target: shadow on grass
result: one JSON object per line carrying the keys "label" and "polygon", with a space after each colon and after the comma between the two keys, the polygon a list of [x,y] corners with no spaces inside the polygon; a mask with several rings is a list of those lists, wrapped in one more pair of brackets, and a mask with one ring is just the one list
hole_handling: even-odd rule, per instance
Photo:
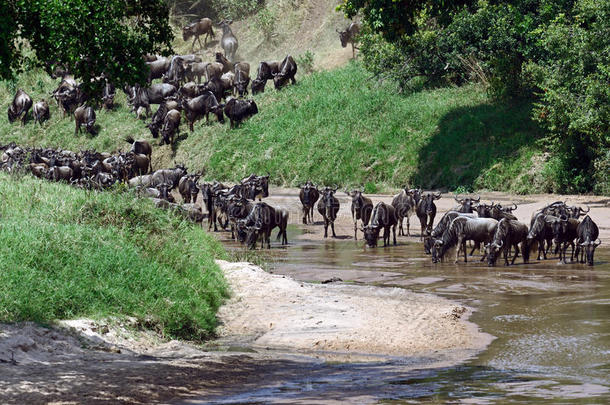
{"label": "shadow on grass", "polygon": [[477,106],[456,108],[440,119],[438,131],[420,151],[418,160],[419,164],[414,179],[414,183],[430,189],[435,188],[454,189],[461,186],[473,190],[474,182],[483,172],[498,163],[509,163],[518,158],[522,148],[532,147],[543,134],[542,130],[531,118],[531,102],[518,101],[511,103],[481,104]]}

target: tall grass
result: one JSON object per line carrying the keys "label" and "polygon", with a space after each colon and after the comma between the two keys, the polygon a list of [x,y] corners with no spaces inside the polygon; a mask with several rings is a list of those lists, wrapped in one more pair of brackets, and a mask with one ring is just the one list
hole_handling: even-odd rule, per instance
{"label": "tall grass", "polygon": [[27,176],[17,178],[0,173],[0,322],[31,320],[41,322],[79,317],[134,316],[144,325],[170,337],[202,339],[211,335],[216,325],[216,311],[227,294],[227,287],[214,258],[226,258],[225,250],[214,238],[201,229],[165,211],[156,209],[149,200],[136,199],[128,193],[88,192],[65,185],[46,182]]}
{"label": "tall grass", "polygon": [[[431,188],[486,188],[494,190],[525,192],[544,191],[544,171],[531,167],[544,150],[537,142],[542,132],[529,118],[529,106],[526,102],[509,105],[492,103],[483,88],[475,85],[422,91],[409,95],[398,94],[396,88],[372,81],[358,63],[350,63],[347,67],[305,76],[297,75],[298,84],[277,92],[270,82],[265,93],[255,97],[260,112],[236,130],[230,130],[228,124],[220,125],[213,117],[209,126],[200,120],[191,134],[184,124],[176,149],[154,146],[153,163],[154,168],[167,167],[176,162],[185,164],[193,171],[205,168],[207,179],[233,181],[253,172],[271,174],[274,184],[295,185],[308,179],[324,184],[365,185],[368,192],[408,184]],[[17,124],[9,125],[6,119],[0,120],[0,144],[12,141],[33,145],[60,147],[75,150],[90,148],[106,151],[130,147],[123,140],[125,135],[152,140],[148,130],[125,105],[125,96],[119,91],[117,95],[119,106],[115,112],[98,111],[99,134],[93,137],[83,134],[74,136],[74,121],[62,116],[52,103],[52,119],[41,128],[30,122],[23,129]],[[15,87],[22,87],[36,99],[51,92],[55,83],[39,71],[20,76],[18,83],[0,85],[0,102],[5,106],[9,104]]]}

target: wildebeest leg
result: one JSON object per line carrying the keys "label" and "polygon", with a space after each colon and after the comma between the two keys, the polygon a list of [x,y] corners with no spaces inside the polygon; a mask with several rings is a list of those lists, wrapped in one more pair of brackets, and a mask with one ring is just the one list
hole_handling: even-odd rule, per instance
{"label": "wildebeest leg", "polygon": [[575,246],[573,241],[571,241],[569,242],[572,248],[571,253],[571,262],[575,261],[574,260],[574,254]]}
{"label": "wildebeest leg", "polygon": [[266,241],[267,243],[267,249],[270,249],[270,243],[271,229],[268,229],[265,234]]}
{"label": "wildebeest leg", "polygon": [[307,219],[309,212],[309,207],[305,206],[303,206],[303,219],[302,217],[303,224],[307,224]]}
{"label": "wildebeest leg", "polygon": [[399,236],[404,236],[403,225],[403,218],[401,218],[403,217],[399,218]]}
{"label": "wildebeest leg", "polygon": [[331,228],[332,230],[332,234],[333,238],[337,238],[336,237],[334,226],[334,220],[330,221]]}
{"label": "wildebeest leg", "polygon": [[327,218],[325,216],[324,221],[324,238],[327,238],[327,231],[329,223]]}
{"label": "wildebeest leg", "polygon": [[468,255],[473,256],[473,254],[475,250],[478,246],[476,243],[474,243],[470,253],[470,254]]}
{"label": "wildebeest leg", "polygon": [[393,225],[392,229],[393,233],[393,244],[396,245],[397,245],[396,232],[396,225]]}
{"label": "wildebeest leg", "polygon": [[192,51],[194,50],[194,45],[198,37],[199,36],[195,36],[191,47]]}
{"label": "wildebeest leg", "polygon": [[[456,245],[455,262],[453,263],[458,263],[459,257],[460,247],[461,247],[465,248],[465,242],[464,240],[463,242],[461,237],[458,237],[458,240]],[[464,245],[464,246],[462,246],[462,242]],[[466,260],[466,255],[464,255],[465,257]]]}
{"label": "wildebeest leg", "polygon": [[200,49],[202,49],[206,46],[202,45],[200,38],[200,36],[197,36],[197,39],[199,43],[200,47]]}
{"label": "wildebeest leg", "polygon": [[408,214],[405,218],[406,218],[407,224],[407,236],[410,236],[410,218]]}
{"label": "wildebeest leg", "polygon": [[515,261],[518,256],[519,252],[519,248],[518,243],[515,243],[514,247],[515,249],[515,253],[512,259],[511,264],[512,265],[514,265]]}
{"label": "wildebeest leg", "polygon": [[354,220],[354,239],[357,240],[357,220]]}

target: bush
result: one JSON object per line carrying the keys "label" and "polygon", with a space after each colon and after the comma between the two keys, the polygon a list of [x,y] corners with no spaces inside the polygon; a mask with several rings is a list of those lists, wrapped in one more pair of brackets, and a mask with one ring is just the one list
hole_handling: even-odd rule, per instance
{"label": "bush", "polygon": [[305,72],[306,74],[310,74],[314,72],[314,53],[308,50],[303,54],[297,56],[296,61],[298,68],[301,72]]}
{"label": "bush", "polygon": [[256,16],[256,25],[260,31],[265,41],[270,42],[274,35],[274,31],[276,24],[276,13],[272,10],[268,8],[263,8]]}

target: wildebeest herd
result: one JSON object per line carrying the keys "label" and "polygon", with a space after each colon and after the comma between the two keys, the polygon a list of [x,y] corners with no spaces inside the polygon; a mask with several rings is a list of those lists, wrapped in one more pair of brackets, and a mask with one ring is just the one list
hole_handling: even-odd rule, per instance
{"label": "wildebeest herd", "polygon": [[[407,221],[407,235],[410,235],[409,220],[414,213],[420,221],[420,238],[424,243],[424,252],[431,255],[434,263],[444,260],[450,249],[454,248],[456,264],[461,251],[467,263],[468,257],[466,244],[470,240],[473,244],[470,256],[476,248],[482,251],[481,261],[487,260],[488,265],[494,266],[499,257],[503,255],[505,265],[514,264],[520,252],[525,263],[529,262],[530,251],[537,250],[537,259],[546,258],[553,245],[561,263],[567,263],[567,249],[571,247],[570,260],[593,265],[595,248],[601,244],[598,227],[588,214],[589,210],[578,206],[568,206],[565,202],[557,201],[533,213],[529,226],[517,220],[513,213],[517,205],[504,206],[498,203],[484,204],[477,198],[466,197],[462,198],[454,197],[458,204],[443,215],[435,227],[436,205],[434,201],[441,198],[441,193],[412,188],[405,188],[393,198],[391,205],[381,201],[374,205],[371,199],[363,195],[363,189],[346,192],[351,198],[351,211],[354,224],[354,238],[357,239],[358,228],[363,234],[367,246],[376,247],[382,230],[384,247],[390,244],[391,235],[393,244],[397,244],[396,227],[403,236],[403,220]],[[333,237],[335,237],[334,225],[340,206],[339,200],[334,196],[338,187],[325,187],[319,190],[315,184],[308,182],[301,186],[300,196],[303,212],[303,224],[313,223],[313,207],[317,200],[317,208],[324,221],[324,237],[328,236],[327,227],[331,227]]]}
{"label": "wildebeest herd", "polygon": [[[148,72],[146,85],[137,84],[123,88],[132,111],[140,118],[147,118],[151,113],[151,104],[159,104],[158,108],[147,125],[154,139],[161,136],[160,144],[173,144],[178,137],[183,115],[192,133],[194,123],[205,116],[207,124],[211,112],[220,123],[225,123],[224,117],[229,118],[231,128],[237,127],[241,122],[258,113],[258,108],[254,99],[244,99],[250,86],[253,95],[264,91],[267,80],[273,80],[275,88],[279,90],[289,82],[296,84],[297,64],[292,56],[288,55],[281,61],[263,61],[259,64],[256,78],[250,82],[250,63],[235,61],[238,42],[230,27],[231,21],[224,20],[218,25],[222,30],[221,44],[225,53],[216,52],[214,61],[203,61],[201,55],[191,54],[166,57],[151,55],[144,56]],[[101,90],[100,94],[87,94],[66,70],[59,68],[57,77],[62,76],[57,88],[51,93],[64,117],[68,114],[73,115],[75,120],[75,134],[79,134],[82,126],[93,136],[96,132],[96,109],[103,108],[110,110],[114,109],[115,87],[111,78],[104,75],[98,78]],[[22,89],[18,89],[8,110],[9,122],[19,119],[24,126],[29,110],[33,107],[34,121],[41,124],[50,117],[49,105],[44,99],[34,104],[32,98]],[[194,37],[193,45],[204,34],[204,47],[209,36],[215,36],[211,19],[204,18],[183,28],[184,41]],[[158,79],[162,82],[152,82]]]}

